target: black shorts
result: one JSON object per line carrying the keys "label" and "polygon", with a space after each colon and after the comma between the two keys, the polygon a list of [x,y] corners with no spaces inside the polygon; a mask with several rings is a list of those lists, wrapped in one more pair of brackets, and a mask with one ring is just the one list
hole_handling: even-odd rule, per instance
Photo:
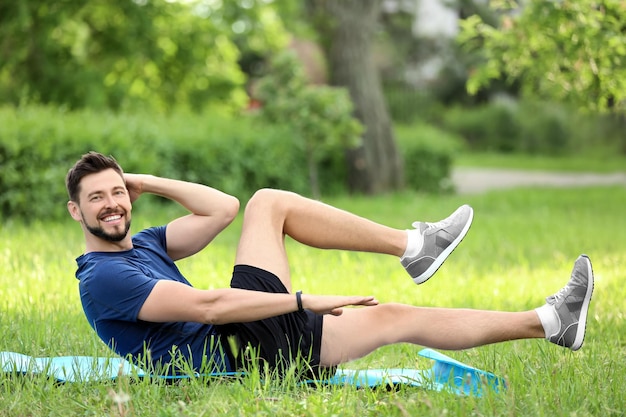
{"label": "black shorts", "polygon": [[[249,361],[255,359],[268,364],[270,368],[281,373],[290,368],[293,363],[303,365],[301,370],[306,377],[319,377],[323,369],[320,365],[320,357],[323,316],[306,310],[302,312],[294,312],[257,321],[242,323],[233,323],[216,326],[222,340],[222,345],[225,349],[232,364],[239,369],[245,369]],[[273,293],[288,293],[287,289],[276,275],[262,269],[246,265],[235,265],[230,287],[235,288]],[[238,352],[231,352],[232,345],[223,339],[234,335]]]}

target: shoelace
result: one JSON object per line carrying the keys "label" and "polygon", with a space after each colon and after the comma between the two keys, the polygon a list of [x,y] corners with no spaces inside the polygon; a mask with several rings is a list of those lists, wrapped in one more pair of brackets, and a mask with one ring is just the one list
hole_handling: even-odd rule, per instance
{"label": "shoelace", "polygon": [[561,289],[556,293],[550,297],[549,298],[549,303],[551,300],[553,305],[554,304],[565,298],[567,296],[570,289],[570,285],[568,284]]}
{"label": "shoelace", "polygon": [[437,222],[432,223],[430,222],[423,222],[417,221],[411,224],[415,229],[419,228],[420,223],[421,224],[425,224],[428,230],[429,229],[444,229],[452,223],[454,219],[452,218],[447,218]]}

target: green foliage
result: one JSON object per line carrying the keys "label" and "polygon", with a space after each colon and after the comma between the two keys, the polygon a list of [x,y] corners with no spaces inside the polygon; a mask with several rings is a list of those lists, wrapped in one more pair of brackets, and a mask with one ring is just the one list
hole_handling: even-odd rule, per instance
{"label": "green foliage", "polygon": [[554,1],[533,0],[519,3],[511,0],[500,0],[492,4],[503,12],[499,27],[490,26],[479,17],[474,15],[463,21],[460,40],[470,52],[482,54],[485,62],[472,70],[467,86],[470,93],[475,93],[495,79],[505,78],[510,81],[519,81],[523,92],[529,95],[555,101],[568,101],[583,109],[604,110],[609,109],[624,113],[626,103],[626,7],[623,1],[572,0]]}
{"label": "green foliage", "polygon": [[213,118],[203,121],[193,116],[169,118],[168,131],[172,141],[169,157],[164,157],[156,173],[160,175],[208,184],[246,200],[257,189],[265,187],[284,188],[306,194],[308,185],[303,153],[301,149],[294,148],[289,138],[289,131],[282,127],[269,125],[255,116],[238,117],[234,119]]}
{"label": "green foliage", "polygon": [[[2,218],[23,218],[33,220],[44,218],[62,218],[66,216],[64,178],[68,169],[83,153],[94,150],[113,155],[128,172],[147,173],[208,184],[245,200],[257,189],[267,187],[287,189],[306,195],[312,195],[304,141],[294,140],[293,127],[269,124],[257,115],[243,115],[236,118],[206,114],[180,113],[156,118],[150,114],[116,114],[108,112],[72,111],[48,107],[26,106],[17,108],[6,106],[0,108],[0,211]],[[447,189],[452,160],[459,143],[455,138],[426,125],[398,127],[398,135],[405,159],[409,187],[416,190],[436,192]],[[345,179],[347,175],[343,152],[331,147],[318,162],[320,191],[327,195],[335,195],[346,191]]]}
{"label": "green foliage", "polygon": [[258,87],[258,97],[263,102],[262,115],[272,123],[288,126],[292,131],[294,143],[305,150],[312,193],[316,196],[320,196],[318,168],[320,163],[331,158],[334,153],[343,153],[347,149],[358,145],[363,128],[359,121],[353,116],[353,104],[346,89],[308,84],[301,65],[292,53],[286,52],[274,58],[267,75],[260,80]]}
{"label": "green foliage", "polygon": [[198,7],[205,8],[204,14],[213,21],[228,22],[232,28],[229,37],[238,48],[240,52],[239,65],[246,74],[253,77],[263,73],[265,69],[265,63],[267,56],[274,54],[286,47],[289,42],[290,34],[284,26],[284,20],[278,13],[282,10],[273,3],[262,0],[239,0],[223,2],[209,2],[197,0]]}
{"label": "green foliage", "polygon": [[[238,64],[240,51],[230,38],[232,31],[231,22],[220,16],[213,16],[200,3],[176,2],[163,0],[137,1],[120,0],[87,2],[73,1],[52,2],[40,0],[24,2],[5,2],[0,7],[0,96],[3,102],[15,104],[26,102],[63,104],[72,108],[89,107],[120,109],[143,107],[161,111],[171,111],[175,106],[197,110],[216,107],[229,110],[242,108],[248,101],[244,90],[245,77]],[[279,27],[272,31],[251,33],[248,42],[260,50],[279,47],[272,39],[285,35]]]}
{"label": "green foliage", "polygon": [[441,113],[445,111],[445,107],[443,103],[434,96],[421,90],[408,87],[403,84],[397,83],[384,86],[384,91],[386,103],[393,121],[402,124],[406,124],[421,121],[432,121],[437,119]]}
{"label": "green foliage", "polygon": [[433,193],[453,191],[453,187],[450,181],[452,166],[455,156],[462,148],[462,140],[456,136],[425,123],[417,123],[409,126],[397,126],[396,133],[398,143],[404,158],[405,180],[408,187],[413,190]]}
{"label": "green foliage", "polygon": [[512,151],[516,146],[516,142],[518,126],[516,124],[513,110],[507,106],[499,105],[484,105],[471,108],[463,108],[457,107],[453,108],[445,114],[443,123],[448,129],[464,138],[472,149],[491,149],[495,151]]}
{"label": "green foliage", "polygon": [[525,100],[518,102],[507,100],[496,101],[472,107],[454,107],[444,112],[439,123],[447,130],[462,137],[472,150],[510,153],[515,152],[539,155],[565,155],[583,152],[597,153],[597,151],[610,152],[621,151],[616,148],[623,139],[623,133],[618,128],[619,124],[609,116],[593,114],[583,114],[566,106],[550,103]]}
{"label": "green foliage", "polygon": [[[83,153],[93,150],[113,155],[128,172],[148,173],[208,184],[243,199],[247,199],[256,189],[264,187],[286,188],[307,195],[308,185],[305,154],[302,150],[293,146],[288,129],[272,126],[253,116],[242,116],[232,119],[204,114],[200,115],[178,113],[169,117],[155,118],[151,115],[115,115],[111,113],[86,111],[70,112],[51,108],[29,107],[19,108],[1,107],[0,115],[0,212],[4,218],[21,217],[32,220],[40,218],[58,218],[64,216],[67,198],[64,186],[65,173]],[[330,178],[336,184],[339,180]]]}

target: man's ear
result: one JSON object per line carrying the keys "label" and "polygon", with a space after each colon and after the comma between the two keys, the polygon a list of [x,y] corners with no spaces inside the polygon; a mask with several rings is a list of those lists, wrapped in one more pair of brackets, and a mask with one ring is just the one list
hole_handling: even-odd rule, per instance
{"label": "man's ear", "polygon": [[82,217],[77,203],[71,200],[67,202],[67,208],[72,218],[77,221],[82,221]]}

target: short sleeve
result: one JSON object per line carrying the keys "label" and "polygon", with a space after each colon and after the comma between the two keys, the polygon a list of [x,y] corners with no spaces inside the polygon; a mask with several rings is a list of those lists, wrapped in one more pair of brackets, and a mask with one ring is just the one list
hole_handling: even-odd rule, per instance
{"label": "short sleeve", "polygon": [[138,268],[123,259],[116,259],[105,262],[86,280],[80,281],[80,290],[85,310],[93,314],[87,314],[102,320],[111,320],[136,321],[140,310],[158,280],[150,277],[145,274]]}

